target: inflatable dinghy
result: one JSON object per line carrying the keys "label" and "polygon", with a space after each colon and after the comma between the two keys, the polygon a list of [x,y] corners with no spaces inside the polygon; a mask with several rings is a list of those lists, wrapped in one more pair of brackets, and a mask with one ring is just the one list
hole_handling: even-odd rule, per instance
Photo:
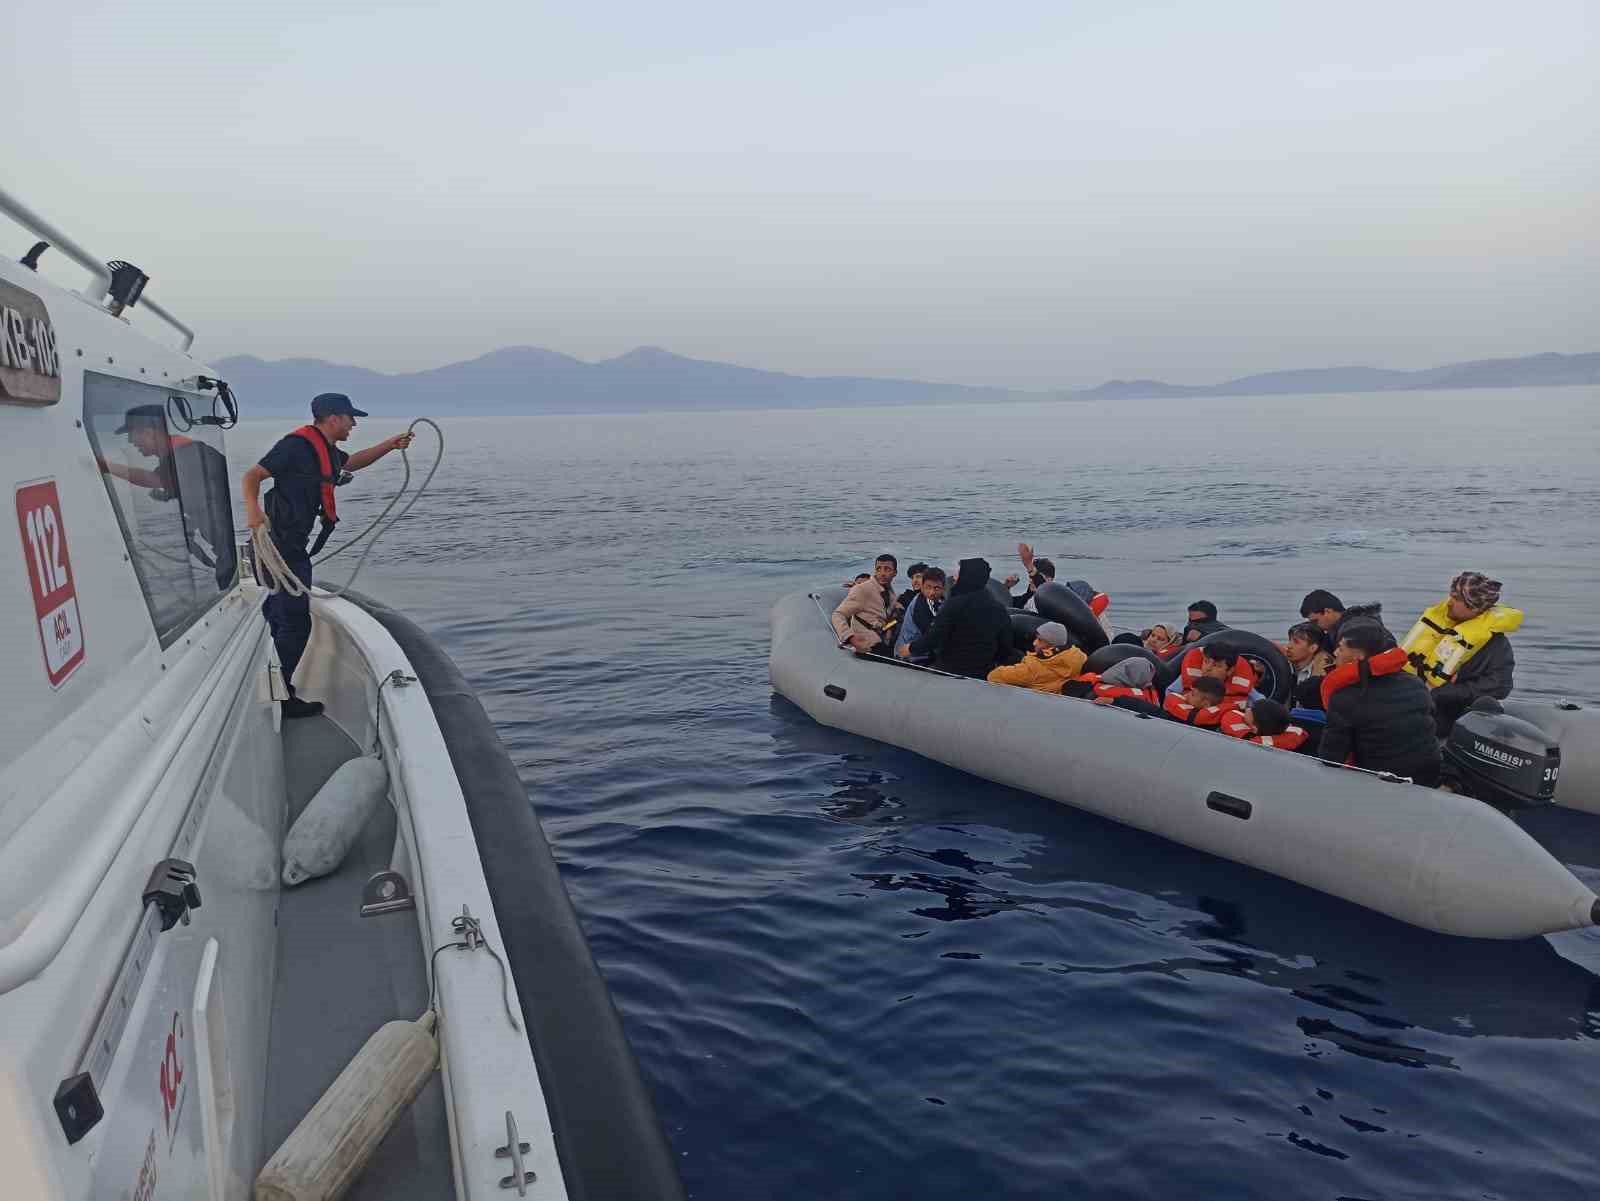
{"label": "inflatable dinghy", "polygon": [[[885,742],[981,777],[1046,797],[1289,879],[1430,930],[1462,936],[1515,939],[1600,924],[1600,899],[1505,814],[1480,800],[1110,707],[950,675],[839,649],[827,616],[844,592],[836,590],[788,595],[773,607],[770,673],[775,690],[824,725]],[[1594,716],[1543,706],[1533,722]]]}

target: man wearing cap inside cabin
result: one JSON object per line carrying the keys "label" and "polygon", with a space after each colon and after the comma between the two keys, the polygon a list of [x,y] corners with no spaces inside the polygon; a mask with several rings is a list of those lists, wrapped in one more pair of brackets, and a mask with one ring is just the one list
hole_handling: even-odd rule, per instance
{"label": "man wearing cap inside cabin", "polygon": [[237,563],[232,510],[209,503],[211,497],[228,494],[226,457],[220,450],[203,442],[170,431],[164,404],[147,404],[130,407],[113,433],[126,436],[131,447],[143,456],[157,460],[154,467],[145,468],[97,456],[97,465],[107,474],[147,490],[155,501],[179,501],[183,514],[183,526],[190,553],[214,573],[218,589],[226,592],[235,582]]}
{"label": "man wearing cap inside cabin", "polygon": [[[270,522],[270,532],[287,566],[308,589],[312,583],[312,557],[321,550],[338,519],[333,488],[348,482],[348,474],[375,463],[393,450],[407,448],[413,439],[408,431],[349,455],[336,445],[349,438],[358,418],[369,414],[354,407],[347,395],[324,392],[311,402],[313,422],[284,436],[241,478],[247,526],[253,531]],[[322,703],[302,700],[296,694],[292,679],[311,632],[309,595],[269,594],[263,606],[290,695],[282,706],[284,718],[310,717],[322,712]],[[270,477],[274,486],[263,501],[260,496],[261,484]],[[322,525],[313,544],[306,545],[319,518]]]}
{"label": "man wearing cap inside cabin", "polygon": [[1508,635],[1520,628],[1525,616],[1522,610],[1499,604],[1503,584],[1481,573],[1468,571],[1454,577],[1446,599],[1424,611],[1402,642],[1408,657],[1406,670],[1420,677],[1431,689],[1438,735],[1447,735],[1459,716],[1479,697],[1506,698],[1513,689],[1514,656]]}
{"label": "man wearing cap inside cabin", "polygon": [[995,667],[985,677],[989,683],[1020,686],[1046,693],[1059,694],[1063,686],[1081,671],[1086,659],[1085,653],[1073,644],[1069,631],[1059,622],[1045,622],[1036,629],[1032,649],[1018,664]]}

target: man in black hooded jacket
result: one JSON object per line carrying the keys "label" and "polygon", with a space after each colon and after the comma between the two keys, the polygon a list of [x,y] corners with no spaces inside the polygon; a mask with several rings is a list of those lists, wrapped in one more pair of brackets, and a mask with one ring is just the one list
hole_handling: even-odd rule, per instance
{"label": "man in black hooded jacket", "polygon": [[961,560],[957,581],[929,631],[899,649],[901,658],[933,655],[932,666],[950,673],[981,679],[995,666],[1011,661],[1015,657],[1010,611],[987,587],[991,572],[990,564],[984,558]]}

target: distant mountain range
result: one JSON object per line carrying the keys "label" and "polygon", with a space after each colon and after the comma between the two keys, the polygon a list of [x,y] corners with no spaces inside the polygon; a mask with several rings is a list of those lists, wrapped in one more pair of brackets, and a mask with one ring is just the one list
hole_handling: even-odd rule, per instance
{"label": "distant mountain range", "polygon": [[1492,387],[1600,384],[1600,352],[1574,355],[1548,353],[1519,358],[1472,361],[1411,372],[1357,366],[1267,372],[1209,385],[1182,385],[1153,380],[1113,380],[1087,391],[1030,392],[909,380],[838,376],[802,376],[683,357],[658,348],[641,347],[618,357],[592,363],[535,346],[501,349],[472,360],[414,373],[390,374],[308,358],[271,361],[239,355],[214,362],[215,369],[235,387],[250,416],[271,417],[303,414],[310,397],[321,391],[343,391],[383,412],[473,415],[838,407],[1060,399],[1078,400],[1240,396]]}
{"label": "distant mountain range", "polygon": [[376,412],[472,415],[796,408],[974,402],[1027,398],[1028,394],[997,388],[972,387],[907,380],[835,376],[802,376],[683,357],[658,348],[642,347],[615,358],[592,363],[534,346],[498,350],[472,360],[409,374],[389,374],[312,359],[263,360],[247,355],[215,361],[214,368],[232,385],[251,415],[268,416],[303,413],[311,396],[324,391],[345,391],[360,405],[370,399]]}
{"label": "distant mountain range", "polygon": [[1518,358],[1478,360],[1413,371],[1403,371],[1357,366],[1289,370],[1250,375],[1211,385],[1175,385],[1156,380],[1113,380],[1087,391],[1073,394],[1078,399],[1130,399],[1310,394],[1492,387],[1600,384],[1600,353],[1569,355],[1546,353]]}

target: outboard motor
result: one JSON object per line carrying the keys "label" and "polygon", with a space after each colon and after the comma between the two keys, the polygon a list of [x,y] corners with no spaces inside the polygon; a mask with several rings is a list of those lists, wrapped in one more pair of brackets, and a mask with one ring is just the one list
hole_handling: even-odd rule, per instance
{"label": "outboard motor", "polygon": [[1449,789],[1476,798],[1507,813],[1552,803],[1559,773],[1560,749],[1549,735],[1530,722],[1505,714],[1498,701],[1480,697],[1456,722],[1442,748],[1442,783]]}

